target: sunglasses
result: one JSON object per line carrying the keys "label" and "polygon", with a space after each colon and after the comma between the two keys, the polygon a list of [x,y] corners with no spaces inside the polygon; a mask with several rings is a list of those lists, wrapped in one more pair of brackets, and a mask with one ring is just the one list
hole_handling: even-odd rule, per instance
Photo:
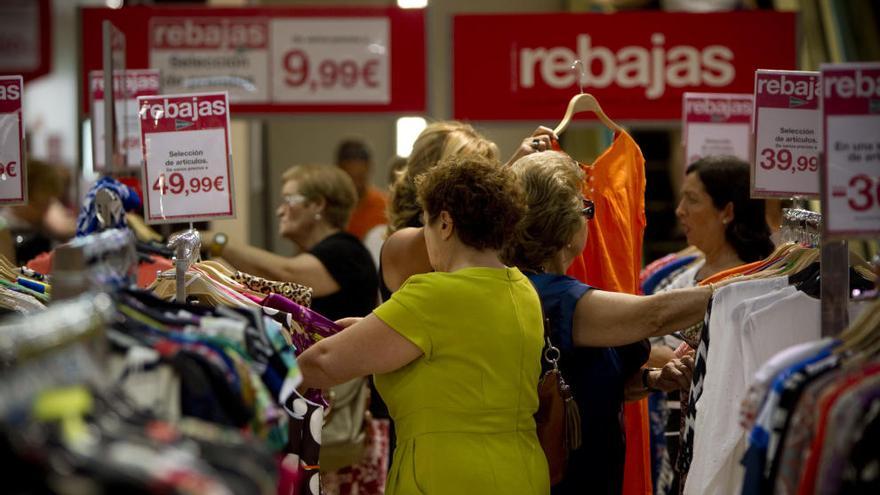
{"label": "sunglasses", "polygon": [[287,194],[281,196],[282,203],[288,206],[294,206],[303,203],[308,199],[304,195],[300,194]]}
{"label": "sunglasses", "polygon": [[591,220],[594,218],[595,210],[595,206],[594,202],[585,198],[582,198],[583,209],[581,209],[581,213],[587,220]]}

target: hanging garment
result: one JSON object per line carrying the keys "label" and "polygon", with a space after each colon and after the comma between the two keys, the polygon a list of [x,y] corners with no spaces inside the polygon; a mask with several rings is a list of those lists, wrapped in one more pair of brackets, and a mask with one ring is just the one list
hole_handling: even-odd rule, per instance
{"label": "hanging garment", "polygon": [[115,224],[104,226],[104,228],[126,228],[126,223],[124,211],[134,210],[141,207],[141,200],[136,191],[110,177],[106,176],[99,179],[89,191],[83,201],[83,205],[77,219],[77,236],[79,237],[95,233],[100,230],[97,208],[95,202],[96,195],[99,190],[106,189],[112,191],[122,202],[123,214],[115,220]]}
{"label": "hanging garment", "polygon": [[615,135],[612,145],[589,166],[582,166],[587,176],[583,195],[595,202],[595,216],[589,223],[589,233],[584,251],[575,260],[568,271],[569,275],[599,289],[634,294],[638,293],[644,228],[646,224],[644,209],[645,182],[644,167],[644,158],[636,142],[625,131]]}
{"label": "hanging garment", "polygon": [[[682,477],[682,486],[686,487],[687,483],[685,478],[688,474],[693,454],[694,438],[695,434],[694,427],[702,394],[707,390],[705,383],[710,363],[707,356],[712,349],[711,340],[717,337],[711,329],[716,325],[719,329],[718,337],[726,334],[734,307],[744,299],[760,296],[768,291],[776,290],[787,285],[787,280],[784,276],[776,278],[732,284],[721,288],[714,294],[707,309],[706,320],[700,336],[700,341],[696,351],[694,368],[691,386],[686,401],[682,403],[682,413],[684,426],[680,441],[680,450],[678,460],[678,470]],[[723,348],[718,352],[724,352]]]}
{"label": "hanging garment", "polygon": [[[618,132],[610,147],[589,166],[582,165],[587,177],[583,195],[595,203],[595,216],[589,223],[588,237],[584,250],[574,261],[568,271],[568,275],[599,289],[638,295],[644,229],[646,224],[644,209],[645,180],[643,155],[636,142],[625,132]],[[623,494],[651,495],[652,491],[650,461],[650,432],[647,400],[625,404],[625,419],[627,443]]]}
{"label": "hanging garment", "polygon": [[[685,494],[721,494],[738,492],[743,473],[740,461],[746,449],[746,438],[738,426],[738,412],[729,405],[739,403],[745,398],[749,379],[759,366],[776,352],[792,345],[815,340],[820,337],[820,302],[789,286],[785,285],[774,291],[743,300],[731,291],[717,293],[710,325],[712,341],[707,354],[703,393],[698,403],[695,415],[693,457],[685,487]],[[725,319],[723,298],[733,298],[734,305]],[[735,290],[739,284],[729,286]]]}
{"label": "hanging garment", "polygon": [[[677,258],[656,270],[648,277],[643,280],[640,284],[642,294],[649,295],[656,293],[659,287],[667,278],[671,278],[670,283],[674,280],[683,268],[686,269],[699,258],[695,255]],[[670,290],[665,288],[669,284],[664,284],[664,290]]]}
{"label": "hanging garment", "polygon": [[282,282],[269,280],[242,272],[238,271],[233,274],[232,278],[252,290],[265,295],[278,294],[283,296],[303,306],[307,307],[311,306],[313,289],[312,288],[291,282]]}

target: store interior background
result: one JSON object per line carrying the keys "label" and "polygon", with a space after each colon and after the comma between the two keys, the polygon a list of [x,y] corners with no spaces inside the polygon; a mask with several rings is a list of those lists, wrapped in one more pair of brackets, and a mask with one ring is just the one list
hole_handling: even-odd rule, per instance
{"label": "store interior background", "polygon": [[[278,237],[275,210],[279,200],[280,175],[291,165],[302,163],[333,163],[336,145],[343,139],[357,136],[370,144],[374,156],[373,183],[378,187],[388,187],[388,165],[396,151],[398,114],[301,114],[269,117],[232,115],[232,126],[237,219],[213,222],[212,229],[281,254],[293,254],[294,245]],[[78,170],[89,167],[88,124],[78,107],[80,62],[78,10],[84,6],[121,6],[122,0],[52,0],[53,51],[52,73],[26,84],[25,115],[31,155]],[[702,2],[710,4],[743,3],[757,7],[799,12],[799,69],[816,71],[821,62],[880,60],[880,2],[873,0],[792,0],[731,2],[721,1]],[[426,12],[427,108],[423,117],[431,121],[452,118],[452,16],[457,13],[542,12],[603,12],[613,5],[622,8],[657,8],[663,5],[689,3],[685,0],[673,1],[610,0],[429,0]],[[684,239],[677,228],[674,212],[683,165],[680,149],[680,121],[656,122],[619,121],[636,139],[645,155],[647,176],[645,262],[684,247]],[[563,137],[563,147],[579,161],[592,161],[610,142],[611,134],[594,121],[579,121]],[[470,122],[500,146],[504,160],[537,125],[555,126],[564,112],[567,101],[560,101],[559,119],[543,122]],[[222,6],[295,5],[308,6],[397,6],[395,0],[216,0],[179,2],[125,2],[125,6],[138,3]],[[86,173],[80,185],[84,191],[96,177]],[[473,84],[479,84],[479,67],[473,68]]]}

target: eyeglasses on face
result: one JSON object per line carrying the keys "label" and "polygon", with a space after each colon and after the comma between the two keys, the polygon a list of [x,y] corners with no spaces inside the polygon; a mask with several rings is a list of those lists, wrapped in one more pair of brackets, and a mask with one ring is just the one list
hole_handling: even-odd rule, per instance
{"label": "eyeglasses on face", "polygon": [[581,210],[582,215],[588,220],[593,220],[595,212],[595,207],[594,202],[585,198],[582,198],[582,203],[583,207]]}
{"label": "eyeglasses on face", "polygon": [[301,194],[286,194],[281,196],[282,204],[289,206],[295,206],[301,204],[307,200],[305,196]]}

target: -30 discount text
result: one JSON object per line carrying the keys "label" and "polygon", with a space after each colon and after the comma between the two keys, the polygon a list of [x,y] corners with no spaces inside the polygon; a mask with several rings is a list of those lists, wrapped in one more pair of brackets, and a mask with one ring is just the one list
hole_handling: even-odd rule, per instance
{"label": "-30 discount text", "polygon": [[821,69],[823,96],[823,108],[825,155],[825,166],[822,172],[822,198],[825,228],[828,235],[839,237],[852,237],[875,238],[880,236],[880,63],[861,63],[857,64],[822,64]]}
{"label": "-30 discount text", "polygon": [[820,102],[821,98],[821,85],[819,72],[758,70],[755,75],[755,153],[752,169],[752,197],[789,197],[794,196],[819,197],[819,153],[822,142]]}
{"label": "-30 discount text", "polygon": [[144,159],[143,188],[146,198],[146,216],[148,223],[163,223],[221,219],[234,217],[234,203],[229,125],[228,97],[225,93],[216,93],[138,97],[138,103]]}
{"label": "-30 discount text", "polygon": [[0,204],[8,205],[25,203],[27,199],[26,172],[23,162],[24,158],[23,142],[24,128],[22,113],[23,81],[22,76],[0,76]]}

